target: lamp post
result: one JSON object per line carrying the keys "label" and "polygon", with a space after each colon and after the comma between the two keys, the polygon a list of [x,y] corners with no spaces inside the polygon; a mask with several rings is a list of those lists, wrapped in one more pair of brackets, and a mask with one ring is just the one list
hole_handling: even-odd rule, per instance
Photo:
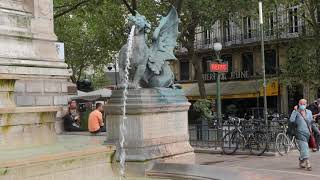
{"label": "lamp post", "polygon": [[[220,89],[221,91],[221,83],[220,85],[221,73],[219,72],[217,72],[216,89],[216,90],[217,112],[218,124],[220,128],[222,124],[222,120],[221,105],[221,94]],[[214,50],[216,54],[217,58],[216,60],[219,65],[222,61],[222,59],[220,59],[220,52],[222,49],[222,44],[220,43],[214,43]]]}
{"label": "lamp post", "polygon": [[117,61],[116,59],[114,63],[115,73],[115,78],[116,88],[118,86],[118,82],[116,81],[118,81],[117,70]]}
{"label": "lamp post", "polygon": [[113,63],[108,63],[107,68],[111,73],[112,71],[110,70],[114,69],[114,74],[115,82],[116,88],[118,85],[117,78],[118,80],[117,73],[117,66],[116,61]]}
{"label": "lamp post", "polygon": [[264,47],[264,33],[263,18],[262,5],[262,1],[260,0],[259,3],[259,19],[261,34],[261,52],[262,66],[263,80],[264,98],[264,118],[266,125],[267,123],[267,114],[268,116],[267,107],[267,97],[266,92],[267,90],[266,85],[267,87],[266,81],[265,68],[265,64]]}

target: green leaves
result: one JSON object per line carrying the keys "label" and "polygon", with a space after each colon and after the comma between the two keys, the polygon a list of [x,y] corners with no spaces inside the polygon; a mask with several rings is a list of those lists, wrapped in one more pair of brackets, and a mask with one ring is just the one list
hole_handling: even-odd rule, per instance
{"label": "green leaves", "polygon": [[292,5],[296,5],[300,3],[298,13],[295,15],[303,22],[304,28],[303,33],[300,33],[299,38],[291,40],[289,45],[288,54],[288,61],[282,68],[283,74],[280,76],[284,83],[291,85],[295,84],[304,85],[308,84],[314,89],[318,88],[320,84],[320,75],[319,71],[320,67],[320,25],[317,21],[315,12],[319,2],[314,0],[296,1],[282,0],[282,3],[286,5],[289,9]]}
{"label": "green leaves", "polygon": [[[114,61],[115,55],[126,41],[125,26],[126,23],[124,14],[126,13],[125,9],[120,6],[112,0],[91,0],[74,10],[55,19],[55,31],[58,37],[58,40],[65,43],[66,58],[66,62],[73,71],[72,81],[75,82],[80,79],[85,75],[85,72],[92,71],[96,74],[100,74],[101,75],[92,77],[96,77],[102,78],[101,74],[104,74],[106,64]],[[67,5],[67,7],[73,7],[82,0],[72,0],[67,3],[62,0],[54,0],[55,7],[61,7],[55,10],[61,12],[62,6]]]}
{"label": "green leaves", "polygon": [[209,100],[205,99],[200,99],[196,101],[193,105],[193,107],[194,111],[198,112],[200,114],[200,118],[203,119],[209,120],[213,118],[212,112],[211,109],[211,102]]}

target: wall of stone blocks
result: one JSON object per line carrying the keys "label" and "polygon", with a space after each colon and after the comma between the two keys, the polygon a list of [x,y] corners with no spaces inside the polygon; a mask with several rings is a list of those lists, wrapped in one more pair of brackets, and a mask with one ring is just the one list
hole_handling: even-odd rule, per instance
{"label": "wall of stone blocks", "polygon": [[66,105],[68,100],[67,87],[67,81],[65,80],[49,79],[37,79],[33,80],[19,80],[16,82],[15,91],[15,97],[16,105],[19,106],[57,106]]}
{"label": "wall of stone blocks", "polygon": [[39,77],[38,79],[34,79],[20,80],[16,81],[15,90],[15,102],[18,107],[39,106],[58,106],[62,107],[61,111],[57,112],[55,125],[56,133],[60,134],[63,130],[63,123],[62,118],[65,113],[67,109],[67,103],[69,98],[67,88],[69,82],[65,79],[57,79],[43,78]]}

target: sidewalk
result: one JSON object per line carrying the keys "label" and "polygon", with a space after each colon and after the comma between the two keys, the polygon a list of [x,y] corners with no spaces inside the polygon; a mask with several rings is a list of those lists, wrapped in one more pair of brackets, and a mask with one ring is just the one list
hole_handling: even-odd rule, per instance
{"label": "sidewalk", "polygon": [[161,173],[165,173],[165,169],[173,174],[176,173],[191,177],[205,177],[208,179],[245,180],[284,180],[288,179],[293,180],[307,180],[320,179],[320,152],[311,153],[311,158],[313,170],[311,171],[307,171],[298,168],[298,152],[292,152],[286,156],[263,157],[243,155],[226,155],[204,154],[196,154],[195,157],[189,156],[176,158],[167,160],[153,169],[153,173],[158,171]]}

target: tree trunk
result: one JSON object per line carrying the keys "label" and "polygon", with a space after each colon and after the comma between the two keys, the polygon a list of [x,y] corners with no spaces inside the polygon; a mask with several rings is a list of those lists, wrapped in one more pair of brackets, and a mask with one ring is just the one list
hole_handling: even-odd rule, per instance
{"label": "tree trunk", "polygon": [[201,61],[199,61],[193,47],[188,50],[189,54],[189,57],[191,57],[191,63],[192,63],[195,70],[196,80],[197,78],[198,87],[201,100],[202,99],[206,99],[206,91],[204,81],[202,77],[202,76]]}
{"label": "tree trunk", "polygon": [[176,0],[175,5],[175,6],[177,10],[178,15],[180,15],[181,8],[182,6],[183,0]]}
{"label": "tree trunk", "polygon": [[76,83],[77,81],[75,75],[72,75],[71,78],[72,83]]}
{"label": "tree trunk", "polygon": [[[137,9],[137,0],[132,0],[132,7],[133,11],[136,11]],[[135,14],[134,13],[134,15],[135,15]]]}
{"label": "tree trunk", "polygon": [[308,102],[308,104],[312,103],[316,98],[316,91],[313,85],[312,86],[310,82],[306,82],[304,85],[303,91],[303,95],[304,97]]}
{"label": "tree trunk", "polygon": [[199,60],[195,51],[194,43],[195,43],[196,28],[198,27],[199,21],[198,17],[199,17],[198,13],[197,11],[193,11],[192,14],[193,20],[192,18],[192,23],[189,24],[187,28],[188,33],[187,38],[187,43],[186,47],[188,51],[188,57],[191,58],[191,63],[192,63],[195,70],[196,79],[198,83],[198,87],[201,99],[207,99],[206,92],[204,81],[202,77],[202,71],[201,64],[202,60]]}

